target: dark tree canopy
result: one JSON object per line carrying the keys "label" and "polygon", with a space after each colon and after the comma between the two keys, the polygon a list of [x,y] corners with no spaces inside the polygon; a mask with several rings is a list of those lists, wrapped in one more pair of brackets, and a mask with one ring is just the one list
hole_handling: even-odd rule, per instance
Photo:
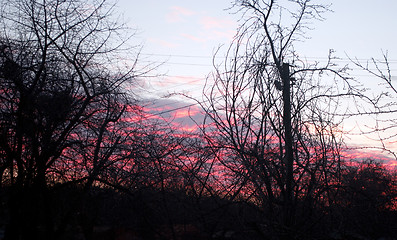
{"label": "dark tree canopy", "polygon": [[[113,2],[105,0],[99,1],[29,1],[25,0],[9,1],[2,1],[0,16],[1,31],[0,36],[0,79],[1,83],[0,114],[1,122],[0,139],[0,149],[2,157],[0,169],[0,182],[11,187],[10,205],[11,217],[6,237],[10,239],[37,235],[37,226],[44,225],[49,231],[54,230],[54,223],[48,222],[51,217],[49,208],[51,200],[48,186],[61,183],[85,182],[87,189],[104,173],[107,168],[117,162],[125,160],[128,155],[128,149],[125,144],[129,142],[129,134],[123,121],[134,103],[133,96],[127,89],[132,87],[137,77],[141,73],[136,67],[136,59],[121,60],[129,54],[136,56],[127,45],[126,27],[116,19]],[[38,204],[31,206],[23,202],[34,202]],[[50,239],[55,236],[49,235]]]}

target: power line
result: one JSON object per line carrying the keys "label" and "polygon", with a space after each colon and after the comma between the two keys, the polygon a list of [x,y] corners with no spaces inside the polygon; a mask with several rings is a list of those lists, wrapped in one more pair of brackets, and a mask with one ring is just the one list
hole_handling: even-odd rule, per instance
{"label": "power line", "polygon": [[[193,106],[201,104],[208,101],[208,100],[200,102],[194,103],[193,103],[170,109],[159,112],[154,113],[146,112],[144,113],[149,114],[151,115],[144,118],[149,119],[155,117],[161,116],[161,115],[172,112],[183,109],[192,107]],[[156,106],[158,107],[165,106],[169,104],[165,104],[165,105]]]}
{"label": "power line", "polygon": [[163,54],[147,53],[141,53],[141,55],[152,56],[169,57],[173,57],[190,58],[212,58],[212,56],[206,56],[200,55],[202,56],[196,55],[186,55],[170,54]]}
{"label": "power line", "polygon": [[[172,65],[185,66],[204,67],[214,67],[214,65],[212,64],[196,63],[178,62],[167,62],[169,61],[161,63],[164,65]],[[355,64],[347,60],[338,60],[334,59],[335,62],[343,63],[343,62],[348,63]],[[360,68],[355,66],[350,66],[349,68],[352,70],[364,70]],[[397,60],[394,61],[396,62],[389,61],[388,64],[397,64]],[[314,59],[305,59],[309,61],[314,61]],[[151,63],[151,61],[140,61],[143,62]],[[394,71],[396,71],[397,70],[391,69],[389,70]],[[387,71],[387,69],[383,69],[381,70]],[[324,60],[327,60],[325,57]],[[369,61],[371,60],[366,60]]]}
{"label": "power line", "polygon": [[191,107],[200,104],[198,103],[191,103],[193,104],[186,105],[172,109],[166,110],[161,112],[155,113],[159,115],[160,115],[168,113],[182,109]]}
{"label": "power line", "polygon": [[[185,58],[202,58],[209,59],[220,58],[224,59],[225,57],[218,56],[214,56],[194,55],[189,55],[169,54],[165,54],[147,53],[141,53],[141,55],[150,56],[168,57]],[[372,58],[367,58],[369,59],[363,58],[337,58],[331,59],[335,61],[340,61],[351,62],[351,60],[366,61],[372,61]],[[322,57],[308,56],[306,57],[302,57],[302,59],[311,60],[328,60],[328,57]],[[397,63],[397,59],[388,59],[389,64],[390,63]],[[383,62],[385,60],[383,59],[376,59],[374,60]],[[231,58],[233,57],[228,57]],[[177,64],[179,63],[174,63]]]}
{"label": "power line", "polygon": [[[157,117],[162,115],[168,113],[183,109],[192,107],[193,106],[200,105],[209,101],[209,99],[206,100],[202,101],[198,101],[198,99],[196,103],[193,103],[189,104],[174,108],[158,112],[152,113],[148,112],[144,112],[146,113],[151,115],[152,116],[148,116],[144,118],[149,119],[153,117]],[[155,107],[160,108],[162,108],[161,107],[169,105],[168,102],[167,104],[163,104]],[[219,99],[223,97],[221,96],[217,97],[214,99]],[[368,76],[370,76],[369,74]],[[177,104],[176,102],[175,104]],[[148,106],[147,104],[146,106]]]}
{"label": "power line", "polygon": [[[214,58],[213,56],[193,55],[162,54],[148,53],[142,53],[142,55],[153,56],[166,57],[189,58],[197,58],[204,59]],[[149,113],[153,117],[168,113],[182,109],[191,107],[205,102],[207,101],[202,102],[194,103],[174,108],[159,112],[153,114]],[[176,85],[173,87],[178,87],[186,85],[206,79],[206,78],[195,77],[185,76],[171,75],[166,76],[171,77],[188,79],[195,78],[194,80]],[[214,65],[206,64],[191,63],[181,62],[165,62],[164,64],[178,65],[199,66],[204,66],[208,67]],[[305,60],[328,60],[328,57],[306,57]],[[338,58],[333,60],[337,62],[351,62],[350,58]],[[388,59],[389,63],[397,63],[397,59]],[[369,74],[367,75],[354,75],[360,77],[372,77],[374,76]],[[371,61],[371,59],[353,59],[359,61]],[[162,107],[170,104],[165,104],[156,107]],[[374,60],[377,61],[385,61],[383,60]],[[360,69],[359,67],[354,69]]]}

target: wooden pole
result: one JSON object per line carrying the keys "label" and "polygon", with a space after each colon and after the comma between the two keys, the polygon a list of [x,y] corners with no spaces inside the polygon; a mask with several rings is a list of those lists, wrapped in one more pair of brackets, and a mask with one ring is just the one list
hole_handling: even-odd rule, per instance
{"label": "wooden pole", "polygon": [[294,163],[293,154],[293,140],[292,135],[291,112],[291,90],[290,92],[291,82],[290,75],[289,64],[283,63],[281,67],[281,76],[283,84],[282,92],[283,100],[283,116],[285,148],[285,160],[284,158],[286,169],[286,188],[284,212],[284,221],[285,227],[289,228],[292,227],[294,221],[293,200],[293,161]]}

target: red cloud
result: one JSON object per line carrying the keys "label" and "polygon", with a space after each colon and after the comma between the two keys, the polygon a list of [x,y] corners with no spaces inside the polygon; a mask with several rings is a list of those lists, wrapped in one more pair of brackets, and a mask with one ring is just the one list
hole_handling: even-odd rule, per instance
{"label": "red cloud", "polygon": [[393,157],[386,154],[385,152],[374,149],[367,148],[359,149],[361,148],[357,148],[355,149],[351,149],[345,150],[343,154],[346,160],[359,161],[368,160],[368,159],[382,162],[383,163],[390,169],[395,169],[397,166],[397,160]]}
{"label": "red cloud", "polygon": [[194,103],[168,99],[158,99],[154,100],[147,100],[148,104],[141,110],[144,112],[144,116],[151,118],[164,119],[162,120],[172,122],[173,125],[178,126],[179,129],[192,129],[196,124],[195,122],[201,123],[204,116],[202,111],[200,107]]}
{"label": "red cloud", "polygon": [[192,106],[192,107],[176,110],[173,115],[175,119],[185,118],[188,117],[196,115],[198,112],[199,114],[199,110]]}

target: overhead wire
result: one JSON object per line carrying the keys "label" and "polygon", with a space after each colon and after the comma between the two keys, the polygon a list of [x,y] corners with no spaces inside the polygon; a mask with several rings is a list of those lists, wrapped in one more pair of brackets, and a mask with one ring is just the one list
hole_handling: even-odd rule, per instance
{"label": "overhead wire", "polygon": [[[169,54],[165,54],[147,53],[141,53],[141,55],[151,56],[168,57],[187,58],[201,58],[210,59],[219,58],[224,59],[224,57],[220,56],[215,56],[193,55],[189,55]],[[351,62],[351,60],[366,61],[371,61],[372,58],[367,59],[363,58],[341,58],[337,57],[332,60],[339,61]],[[328,60],[328,57],[327,57],[326,57],[306,56],[308,57],[302,57],[303,59],[312,60]],[[388,59],[388,62],[393,63],[397,63],[397,59]],[[374,59],[377,61],[384,61],[384,59]]]}
{"label": "overhead wire", "polygon": [[[141,53],[141,55],[152,56],[163,57],[186,58],[190,58],[209,59],[214,58],[213,56],[195,55],[189,55],[167,54],[145,53]],[[194,80],[178,84],[172,87],[179,87],[188,85],[205,79],[207,78],[201,77],[196,77],[177,75],[166,75],[166,77],[171,78],[184,78],[188,79],[191,78],[195,78]],[[161,115],[197,105],[201,103],[205,103],[207,101],[192,103],[185,105],[166,110],[152,114],[152,115],[156,116]],[[209,67],[214,65],[209,64],[178,62],[169,62],[165,61],[164,64],[176,65],[199,66],[204,66]],[[310,61],[319,60],[327,60],[327,57],[306,57],[305,59]],[[348,58],[337,58],[333,61],[340,62],[347,62],[348,64],[352,60]],[[388,59],[388,64],[397,64],[397,59]],[[371,61],[371,59],[366,59],[358,58],[353,60],[362,61]],[[355,75],[362,77],[368,77],[373,76],[369,74],[367,75]],[[169,103],[161,105],[155,107],[169,106]],[[383,60],[375,59],[375,61],[385,61]],[[169,80],[168,83],[172,83]],[[359,69],[358,67],[354,69]],[[161,91],[160,89],[156,91]]]}

